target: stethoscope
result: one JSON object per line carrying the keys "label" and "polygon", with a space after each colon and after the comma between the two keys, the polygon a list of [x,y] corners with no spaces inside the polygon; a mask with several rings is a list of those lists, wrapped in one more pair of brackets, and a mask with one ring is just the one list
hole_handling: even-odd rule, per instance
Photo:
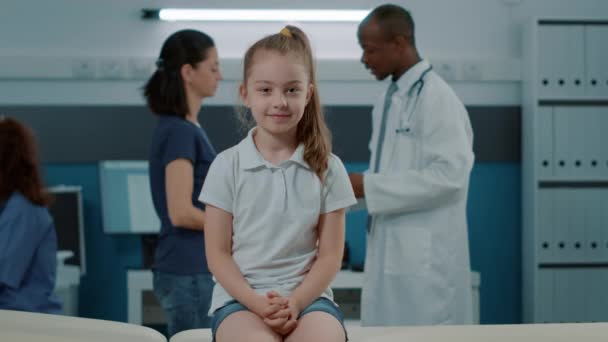
{"label": "stethoscope", "polygon": [[[420,96],[420,94],[424,86],[424,78],[429,71],[434,67],[430,66],[424,70],[416,82],[415,81],[408,92],[410,98],[407,102],[405,110],[405,113],[409,113],[409,114],[405,123],[401,122],[400,127],[394,131],[398,134],[411,134],[411,122],[412,118],[415,113]],[[416,91],[416,95],[414,99],[411,98],[413,91]]]}

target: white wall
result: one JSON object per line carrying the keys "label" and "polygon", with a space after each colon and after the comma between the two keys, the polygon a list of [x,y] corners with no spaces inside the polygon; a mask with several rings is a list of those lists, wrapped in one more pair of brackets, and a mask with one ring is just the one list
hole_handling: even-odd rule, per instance
{"label": "white wall", "polygon": [[[201,29],[214,37],[224,63],[226,78],[217,96],[209,103],[234,104],[240,69],[238,61],[248,45],[265,34],[276,32],[282,27],[282,23],[172,23],[140,20],[139,15],[141,8],[154,8],[169,4],[173,7],[192,7],[251,8],[253,1],[245,0],[206,1],[184,0],[163,1],[158,0],[0,0],[0,104],[143,104],[139,90],[163,41],[170,33],[183,28]],[[430,59],[440,69],[447,65],[454,70],[446,76],[467,104],[520,104],[521,26],[529,16],[571,17],[576,16],[608,17],[608,0],[412,0],[396,2],[411,10],[417,25],[417,44],[423,56]],[[383,86],[370,77],[358,62],[360,51],[356,39],[356,23],[307,23],[300,26],[309,34],[320,63],[321,92],[326,103],[370,104]],[[369,9],[383,2],[358,0],[337,1],[317,0],[297,1],[264,1],[267,8],[348,8]],[[80,61],[93,62],[97,69],[92,79],[74,77],[72,66]],[[123,71],[118,80],[104,79],[99,69],[103,61],[117,62]],[[146,67],[137,74],[132,74],[134,62]],[[332,63],[327,60],[339,60],[338,64]],[[335,65],[342,66],[337,72]]]}

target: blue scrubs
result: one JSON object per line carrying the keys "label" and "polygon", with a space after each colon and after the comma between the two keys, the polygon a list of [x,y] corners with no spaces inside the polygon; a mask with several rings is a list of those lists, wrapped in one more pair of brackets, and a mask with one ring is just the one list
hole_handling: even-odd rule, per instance
{"label": "blue scrubs", "polygon": [[55,286],[57,242],[56,233],[52,219],[47,209],[32,203],[19,192],[14,192],[0,208],[0,309],[16,310],[57,314],[61,313],[61,305],[52,293]]}

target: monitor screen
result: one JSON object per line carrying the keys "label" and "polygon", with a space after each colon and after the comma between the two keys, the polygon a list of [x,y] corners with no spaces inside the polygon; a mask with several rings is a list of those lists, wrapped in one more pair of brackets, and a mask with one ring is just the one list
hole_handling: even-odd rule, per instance
{"label": "monitor screen", "polygon": [[54,199],[49,208],[49,212],[53,218],[58,240],[58,251],[65,250],[72,251],[73,256],[67,259],[65,263],[69,265],[75,265],[80,267],[81,274],[85,274],[86,270],[83,215],[81,190],[81,186],[56,186],[48,189]]}
{"label": "monitor screen", "polygon": [[158,233],[160,229],[160,221],[154,209],[150,188],[147,161],[102,161],[99,168],[102,204],[103,228],[105,233],[136,233],[141,234]]}

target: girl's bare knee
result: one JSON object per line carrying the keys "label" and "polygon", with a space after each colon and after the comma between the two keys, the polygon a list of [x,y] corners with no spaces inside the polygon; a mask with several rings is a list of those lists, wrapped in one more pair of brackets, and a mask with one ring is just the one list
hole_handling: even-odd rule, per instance
{"label": "girl's bare knee", "polygon": [[335,317],[327,313],[318,311],[309,313],[300,318],[298,325],[294,332],[285,339],[286,342],[303,342],[307,341],[324,342],[344,342],[346,338],[343,326]]}
{"label": "girl's bare knee", "polygon": [[216,333],[216,341],[221,342],[238,342],[242,341],[261,342],[282,342],[282,337],[275,333],[256,315],[247,311],[240,311],[232,314],[225,318],[223,322],[220,323]]}

